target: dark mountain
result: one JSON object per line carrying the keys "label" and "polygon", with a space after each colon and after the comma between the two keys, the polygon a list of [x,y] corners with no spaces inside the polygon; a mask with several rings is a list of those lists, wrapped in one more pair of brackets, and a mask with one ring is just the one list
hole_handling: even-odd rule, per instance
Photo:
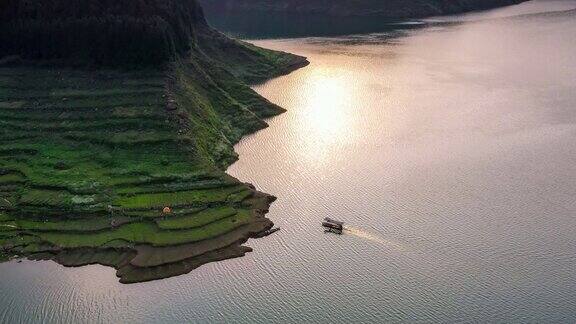
{"label": "dark mountain", "polygon": [[428,16],[452,14],[478,10],[482,10],[519,3],[526,0],[201,0],[202,5],[211,12],[234,12],[251,11],[286,13],[313,14],[336,16],[376,16],[390,18],[419,18]]}
{"label": "dark mountain", "polygon": [[4,0],[0,9],[0,56],[17,55],[27,59],[42,59],[46,60],[65,59],[83,63],[89,62],[101,65],[123,66],[130,65],[150,65],[164,62],[178,53],[183,53],[190,49],[191,41],[199,32],[208,28],[201,11],[195,1],[93,0],[39,0],[35,1],[13,0]]}
{"label": "dark mountain", "polygon": [[[273,62],[268,58],[277,56],[266,55],[267,51],[228,38],[208,26],[201,8],[195,0],[1,0],[0,5],[0,57],[17,56],[25,60],[46,61],[80,65],[90,65],[127,68],[132,67],[155,66],[172,60],[176,57],[195,53],[230,62],[223,62],[235,71],[239,61],[245,66],[241,70],[261,70],[267,66],[271,69],[285,69],[281,65],[285,64],[289,66],[302,63],[304,59],[291,55],[280,55],[284,62]],[[261,79],[270,75],[256,76],[251,79]]]}

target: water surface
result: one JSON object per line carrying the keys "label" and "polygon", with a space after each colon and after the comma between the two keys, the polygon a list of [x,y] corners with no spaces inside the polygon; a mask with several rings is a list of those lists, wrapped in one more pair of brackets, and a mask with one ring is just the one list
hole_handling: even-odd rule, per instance
{"label": "water surface", "polygon": [[[49,262],[0,263],[0,322],[207,322],[385,322],[576,322],[576,144],[576,13],[576,1],[533,1],[518,6],[465,16],[433,19],[417,30],[327,38],[312,38],[256,41],[258,45],[308,56],[312,65],[256,87],[258,92],[289,111],[270,120],[270,127],[244,139],[237,147],[241,160],[229,169],[233,175],[279,197],[268,216],[283,230],[265,239],[248,241],[255,251],[246,257],[203,266],[188,275],[152,282],[125,286],[117,283],[113,269],[97,266],[68,269]],[[324,234],[318,224],[325,215],[345,221],[351,228],[344,236]]]}

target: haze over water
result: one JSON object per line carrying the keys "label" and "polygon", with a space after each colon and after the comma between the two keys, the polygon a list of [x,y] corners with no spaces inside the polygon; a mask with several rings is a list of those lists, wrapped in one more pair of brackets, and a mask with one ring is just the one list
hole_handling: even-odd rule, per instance
{"label": "haze over water", "polygon": [[[289,110],[269,121],[270,127],[244,139],[237,147],[241,159],[228,170],[236,177],[278,197],[268,216],[283,230],[264,239],[248,241],[255,251],[245,257],[206,265],[187,275],[148,283],[119,285],[112,269],[96,265],[69,270],[51,262],[0,263],[0,323],[35,322],[289,322],[576,322],[576,111],[576,11],[576,1],[533,1],[516,6],[465,16],[429,19],[423,28],[369,35],[256,41],[257,45],[308,56],[311,66],[255,87],[260,94]],[[343,236],[324,234],[319,222],[326,216],[345,221],[350,228]]]}

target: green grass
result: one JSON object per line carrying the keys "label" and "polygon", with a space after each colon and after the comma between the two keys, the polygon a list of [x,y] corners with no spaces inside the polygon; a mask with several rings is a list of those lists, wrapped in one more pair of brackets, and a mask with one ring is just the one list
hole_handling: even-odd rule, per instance
{"label": "green grass", "polygon": [[146,209],[153,208],[157,208],[167,206],[184,206],[198,204],[207,204],[221,202],[225,202],[229,196],[240,191],[247,191],[246,187],[242,185],[237,186],[212,189],[202,189],[189,191],[145,194],[138,195],[133,197],[123,197],[115,201],[115,204],[123,207],[127,209],[137,209],[142,208]]}
{"label": "green grass", "polygon": [[186,229],[200,227],[218,220],[220,220],[237,214],[237,209],[230,207],[221,207],[217,208],[212,208],[192,214],[183,216],[168,216],[164,218],[156,220],[157,225],[162,229],[166,230],[181,229]]}
{"label": "green grass", "polygon": [[0,211],[0,222],[4,222],[13,220],[13,217],[10,216],[4,212]]}
{"label": "green grass", "polygon": [[[11,234],[3,239],[12,245],[18,236],[36,238],[29,252],[44,244],[63,247],[117,245],[122,247],[132,244],[144,243],[165,245],[196,241],[216,236],[249,221],[249,213],[236,211],[233,207],[252,194],[250,189],[224,173],[222,169],[236,158],[231,146],[243,135],[266,125],[259,117],[264,110],[281,111],[228,74],[217,69],[206,69],[210,59],[198,57],[196,62],[176,62],[169,72],[142,72],[124,73],[112,71],[86,72],[78,70],[56,69],[0,68],[0,195],[1,200],[0,233]],[[109,205],[121,208],[114,214],[116,230],[111,224]],[[174,209],[167,219],[159,218],[165,205]]]}
{"label": "green grass", "polygon": [[0,247],[5,246],[3,247],[12,246],[13,248],[17,248],[16,251],[18,254],[22,253],[22,249],[29,245],[39,243],[41,242],[41,239],[36,236],[27,234],[22,234],[24,235],[11,236],[0,240]]}
{"label": "green grass", "polygon": [[20,197],[20,203],[29,205],[52,206],[56,206],[69,207],[81,205],[88,205],[97,203],[97,197],[94,195],[75,195],[66,191],[48,190],[42,190],[32,189],[27,191]]}
{"label": "green grass", "polygon": [[305,58],[286,53],[258,47],[252,44],[236,40],[226,40],[227,45],[231,47],[235,47],[235,51],[223,51],[218,47],[212,46],[215,42],[201,42],[200,44],[203,51],[209,53],[211,58],[220,64],[224,66],[235,76],[249,83],[257,83],[278,75],[288,72],[296,66],[306,63]]}
{"label": "green grass", "polygon": [[[165,216],[162,213],[162,208],[155,208],[157,209],[143,210],[126,210],[122,213],[126,216],[143,219],[154,219]],[[172,210],[171,216],[174,217],[182,216],[199,212],[208,208],[206,205],[202,207],[182,207]]]}
{"label": "green grass", "polygon": [[112,228],[112,220],[114,219],[115,224],[125,223],[130,221],[130,219],[126,217],[110,217],[106,216],[104,217],[95,217],[86,219],[59,221],[44,221],[18,220],[13,222],[19,229],[31,231],[65,231],[88,232],[103,230]]}
{"label": "green grass", "polygon": [[0,175],[0,184],[5,184],[18,183],[24,181],[25,179],[24,177],[18,174],[14,173],[10,173],[5,175]]}
{"label": "green grass", "polygon": [[17,223],[13,221],[7,221],[3,222],[0,222],[0,232],[8,232],[18,230],[19,228]]}
{"label": "green grass", "polygon": [[[282,109],[261,97],[241,81],[277,74],[290,63],[290,55],[264,50],[236,41],[229,43],[242,51],[241,57],[229,54],[211,55],[219,49],[204,47],[206,54],[193,49],[189,57],[175,61],[164,71],[123,72],[106,70],[94,71],[60,68],[0,67],[0,248],[9,249],[0,258],[63,249],[91,248],[93,253],[116,250],[125,256],[136,254],[135,247],[141,244],[165,247],[213,239],[240,227],[252,230],[268,224],[255,218],[250,208],[258,208],[245,203],[255,193],[248,186],[225,174],[224,170],[237,158],[232,146],[247,134],[266,127],[262,118],[282,113]],[[167,205],[173,212],[163,216],[162,209]],[[252,56],[247,66],[241,59]]]}
{"label": "green grass", "polygon": [[116,240],[121,240],[143,244],[150,244],[156,246],[165,246],[195,242],[219,236],[228,232],[238,227],[249,223],[252,217],[249,210],[241,210],[234,216],[219,220],[198,228],[174,231],[162,230],[155,224],[151,223],[137,223],[124,225],[114,230],[99,233],[91,234],[47,233],[35,233],[39,238],[52,244],[66,248],[99,247],[109,242]]}
{"label": "green grass", "polygon": [[236,192],[232,194],[228,197],[228,201],[234,203],[239,203],[252,196],[255,193],[251,190],[245,190],[237,192]]}

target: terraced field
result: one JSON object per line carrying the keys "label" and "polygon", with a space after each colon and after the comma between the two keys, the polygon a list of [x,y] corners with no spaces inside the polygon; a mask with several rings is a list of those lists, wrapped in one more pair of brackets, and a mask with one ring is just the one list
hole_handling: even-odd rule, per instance
{"label": "terraced field", "polygon": [[116,71],[29,67],[0,67],[0,258],[5,260],[17,256],[27,256],[34,259],[51,259],[68,266],[98,263],[117,267],[121,282],[139,282],[185,273],[207,262],[243,255],[250,249],[240,246],[249,238],[273,226],[264,216],[273,198],[225,174],[224,168],[237,158],[231,146],[247,133],[266,127],[262,118],[284,111],[259,96],[243,83],[225,69],[216,68],[204,57],[196,57],[191,60],[173,62],[166,71],[120,72]]}

